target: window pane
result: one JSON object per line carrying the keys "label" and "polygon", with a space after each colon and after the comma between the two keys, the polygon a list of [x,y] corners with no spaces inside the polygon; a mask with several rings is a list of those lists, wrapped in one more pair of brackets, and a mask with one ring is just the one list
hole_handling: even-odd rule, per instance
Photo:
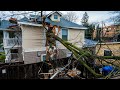
{"label": "window pane", "polygon": [[68,35],[68,30],[66,29],[62,29],[62,35]]}
{"label": "window pane", "polygon": [[104,50],[104,56],[111,56],[112,55],[112,51],[108,50]]}
{"label": "window pane", "polygon": [[54,19],[58,19],[58,15],[54,15]]}
{"label": "window pane", "polygon": [[43,56],[43,61],[47,60],[46,59],[46,55]]}
{"label": "window pane", "polygon": [[67,41],[67,36],[66,35],[62,35],[62,39]]}
{"label": "window pane", "polygon": [[62,29],[62,39],[67,41],[68,39],[68,30],[66,29]]}

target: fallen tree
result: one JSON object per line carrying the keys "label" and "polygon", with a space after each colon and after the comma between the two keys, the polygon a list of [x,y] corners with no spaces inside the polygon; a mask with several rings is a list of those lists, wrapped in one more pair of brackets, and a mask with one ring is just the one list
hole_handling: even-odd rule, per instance
{"label": "fallen tree", "polygon": [[[76,58],[80,63],[82,65],[86,68],[96,77],[103,77],[103,75],[101,74],[96,73],[91,67],[86,64],[87,63],[82,60],[84,57],[84,59],[88,59],[88,61],[90,57],[93,63],[94,59],[94,58],[90,52],[88,51],[83,50],[75,46],[68,42],[63,40],[57,36],[52,33],[51,33],[46,35],[49,37],[53,37],[54,38],[61,43],[69,50],[73,53]],[[51,42],[52,42],[52,41],[51,40]]]}

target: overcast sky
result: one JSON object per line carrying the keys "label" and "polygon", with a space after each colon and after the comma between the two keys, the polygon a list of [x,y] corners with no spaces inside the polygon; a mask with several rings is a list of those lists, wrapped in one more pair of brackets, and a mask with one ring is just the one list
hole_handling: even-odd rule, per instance
{"label": "overcast sky", "polygon": [[[91,23],[91,22],[101,22],[101,21],[106,21],[106,19],[108,19],[113,16],[113,14],[109,13],[114,11],[73,11],[74,13],[76,13],[77,16],[79,17],[76,23],[81,24],[81,19],[82,19],[83,15],[86,12],[88,13],[88,16],[89,16],[89,21]],[[0,11],[0,15],[2,17],[2,16],[7,16],[7,14],[9,14],[9,11],[5,12],[5,15],[1,13],[3,13],[3,11]],[[67,11],[59,11],[64,14],[67,13]],[[51,11],[47,11],[46,14],[50,13]],[[107,22],[106,23],[111,24]],[[69,11],[68,11],[69,12]],[[8,15],[9,16],[9,15]]]}
{"label": "overcast sky", "polygon": [[[89,21],[90,23],[95,22],[99,22],[103,21],[107,24],[110,25],[108,24],[112,24],[110,22],[108,23],[106,20],[113,16],[115,16],[110,12],[114,12],[113,11],[74,11],[79,18],[76,23],[81,24],[81,20],[83,16],[84,13],[87,12],[87,13],[89,17]],[[68,13],[66,11],[59,11],[62,12],[63,14]],[[51,11],[46,12],[48,13]],[[71,11],[67,11],[69,12]]]}

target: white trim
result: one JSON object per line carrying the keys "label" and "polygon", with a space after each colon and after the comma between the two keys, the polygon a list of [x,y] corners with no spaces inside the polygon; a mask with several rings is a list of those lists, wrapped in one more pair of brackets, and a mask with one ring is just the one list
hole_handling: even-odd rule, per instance
{"label": "white trim", "polygon": [[108,42],[104,43],[98,43],[98,45],[103,44],[103,45],[106,44],[120,44],[120,42]]}
{"label": "white trim", "polygon": [[53,14],[57,12],[58,13],[62,16],[62,13],[58,11],[54,11],[50,12],[47,16],[48,17]]}
{"label": "white trim", "polygon": [[33,48],[35,49],[30,48],[24,49],[24,52],[29,52],[42,51],[46,51],[46,47],[43,47],[39,48]]}
{"label": "white trim", "polygon": [[1,31],[8,30],[14,31],[16,30],[8,29],[0,28]]}
{"label": "white trim", "polygon": [[38,24],[30,23],[22,22],[18,22],[18,24],[27,25],[33,26],[37,26],[42,27],[43,25],[42,24]]}
{"label": "white trim", "polygon": [[68,39],[67,37],[68,41],[67,39],[68,42],[70,38],[69,39],[70,35],[69,37],[69,28],[68,31]]}
{"label": "white trim", "polygon": [[80,30],[78,29],[83,29],[83,30],[88,28],[84,27],[64,27],[62,28],[68,28],[77,29]]}
{"label": "white trim", "polygon": [[45,54],[41,54],[41,61],[43,61],[43,56],[47,55]]}

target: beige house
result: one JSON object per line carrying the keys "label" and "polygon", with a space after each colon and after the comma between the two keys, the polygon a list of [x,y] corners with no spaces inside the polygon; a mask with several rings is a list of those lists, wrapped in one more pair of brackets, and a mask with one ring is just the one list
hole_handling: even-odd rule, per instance
{"label": "beige house", "polygon": [[[39,61],[44,61],[46,58],[46,46],[45,48],[46,36],[45,29],[43,27],[41,23],[41,18],[40,16],[30,15],[30,18],[28,20],[24,21],[19,21],[18,23],[21,28],[21,56],[25,64],[32,63],[41,62]],[[46,23],[50,23],[50,24],[59,26],[61,27],[60,30],[59,37],[70,42],[74,44],[80,48],[82,48],[85,42],[84,37],[84,33],[87,28],[77,24],[69,21],[65,19],[62,17],[62,13],[55,11],[57,12],[52,12],[47,15],[46,17],[47,17],[45,21]],[[57,41],[56,44],[59,52],[57,58],[64,58],[70,56],[71,52],[66,49],[62,44]],[[7,62],[10,62],[8,61],[10,60],[6,59]],[[57,27],[56,30],[58,30]],[[34,22],[35,21],[37,22]]]}
{"label": "beige house", "polygon": [[[120,56],[120,42],[109,42],[105,43],[97,44],[96,47],[95,52],[96,52],[98,56]],[[112,63],[114,62],[114,64],[119,65],[120,65],[120,61],[119,60],[115,61],[114,59],[105,59],[109,62],[113,62]],[[96,64],[101,64],[102,63],[106,64],[104,60],[101,61],[101,62],[98,60],[96,60]]]}

